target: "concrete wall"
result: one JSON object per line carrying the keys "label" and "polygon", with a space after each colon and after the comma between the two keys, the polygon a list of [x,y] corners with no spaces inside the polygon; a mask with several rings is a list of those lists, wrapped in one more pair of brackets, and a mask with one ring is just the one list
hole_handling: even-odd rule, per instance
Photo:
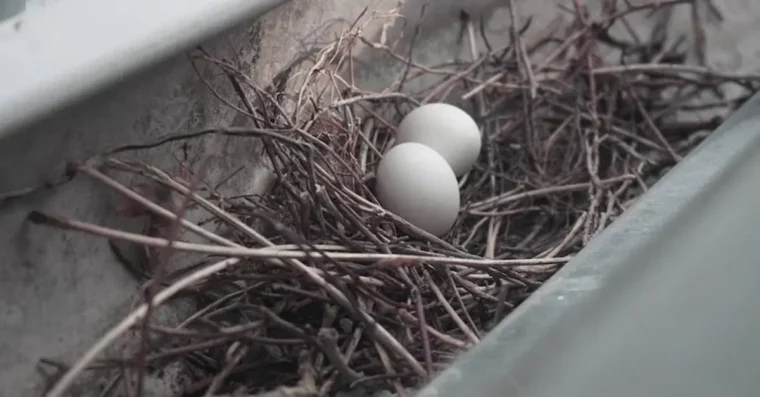
{"label": "concrete wall", "polygon": [[[110,226],[140,231],[145,222],[114,216],[114,206],[120,203],[113,194],[84,176],[65,186],[4,204],[0,210],[0,396],[39,396],[44,385],[34,366],[42,356],[72,362],[129,309],[137,292],[137,284],[116,259],[105,240],[31,225],[24,221],[27,212],[37,209]],[[164,135],[197,130],[205,126],[230,125],[236,114],[215,97],[195,72],[185,53],[170,59],[84,102],[0,141],[0,192],[7,192],[43,182],[59,175],[68,161],[85,159],[104,150],[128,143],[149,141]],[[283,7],[258,22],[253,22],[203,44],[207,51],[219,58],[241,58],[245,69],[261,87],[268,85],[274,76],[315,39],[330,40],[342,25],[324,29],[325,22],[336,17],[352,18],[361,11],[363,1],[351,7],[337,7],[329,2],[307,0]],[[212,184],[242,165],[247,168],[226,186],[232,191],[254,193],[263,189],[258,145],[254,140],[214,138],[192,143],[189,157],[213,156],[215,166],[208,178]],[[176,146],[129,155],[135,158],[173,170],[177,170]],[[200,63],[200,74],[225,96],[238,104],[226,78],[216,67]],[[321,28],[323,32],[315,36],[310,33]],[[155,391],[157,396],[163,387],[159,383]]]}
{"label": "concrete wall", "polygon": [[[34,368],[40,356],[72,361],[104,331],[126,313],[136,293],[136,285],[113,256],[105,240],[33,226],[24,221],[27,212],[38,209],[103,224],[139,230],[143,225],[113,215],[114,196],[87,179],[79,178],[72,184],[0,206],[0,325],[0,396],[38,396],[45,384]],[[82,159],[108,148],[209,125],[227,125],[233,122],[235,112],[219,103],[197,75],[183,53],[140,75],[132,77],[112,89],[0,141],[0,193],[42,182],[61,172],[66,161]],[[239,56],[255,82],[264,87],[303,50],[330,39],[366,7],[387,9],[396,5],[396,1],[348,0],[296,0],[263,18],[203,44],[207,50],[219,57]],[[760,4],[749,0],[725,0],[717,4],[727,15],[723,27],[714,26],[709,29],[711,60],[729,69],[751,68],[758,64],[760,46],[754,38],[760,17]],[[266,173],[258,165],[258,147],[255,142],[217,138],[201,141],[191,146],[191,156],[214,155],[218,165],[210,179],[220,178],[244,163],[246,170],[228,188],[246,192],[261,191],[264,186],[255,180]],[[425,50],[414,55],[421,61],[430,62],[463,54],[456,43],[460,2],[456,0],[435,0],[435,7],[428,7],[418,45]],[[494,41],[504,43],[509,19],[503,0],[469,0],[464,7],[476,18],[482,15],[490,21],[489,31]],[[358,84],[367,89],[384,88],[394,67],[382,58],[364,54],[366,62]],[[538,35],[559,13],[554,0],[520,1],[522,14],[535,16],[531,32]],[[177,147],[136,154],[138,158],[163,167],[177,167],[172,155]],[[200,73],[228,98],[234,98],[225,79],[214,67],[203,66]],[[423,0],[407,0],[402,10],[411,27],[419,15]],[[390,38],[398,37],[411,29],[398,27],[390,31]],[[367,26],[367,35],[376,35],[380,26],[377,22]],[[158,382],[153,394],[158,396],[166,385]],[[681,14],[677,19],[688,29]]]}

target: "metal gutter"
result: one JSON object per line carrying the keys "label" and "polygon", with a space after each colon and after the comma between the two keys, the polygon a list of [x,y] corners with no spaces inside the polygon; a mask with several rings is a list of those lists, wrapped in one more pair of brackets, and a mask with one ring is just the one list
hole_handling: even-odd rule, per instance
{"label": "metal gutter", "polygon": [[4,0],[0,2],[0,22],[23,11],[25,8],[26,0]]}
{"label": "metal gutter", "polygon": [[482,343],[465,354],[417,395],[426,397],[497,396],[530,397],[677,397],[756,396],[760,387],[760,312],[756,298],[760,289],[760,257],[756,254],[760,241],[760,93],[729,118],[713,135],[661,180],[631,208],[489,334]]}
{"label": "metal gutter", "polygon": [[58,0],[30,4],[25,11],[0,22],[0,126],[0,137],[30,122],[97,91],[158,61],[163,60],[247,20],[253,19],[290,0],[128,0],[112,1],[90,0]]}

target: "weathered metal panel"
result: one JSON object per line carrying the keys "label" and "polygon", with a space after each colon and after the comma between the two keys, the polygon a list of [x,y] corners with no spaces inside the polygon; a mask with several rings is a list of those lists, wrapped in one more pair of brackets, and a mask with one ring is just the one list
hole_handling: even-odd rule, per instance
{"label": "weathered metal panel", "polygon": [[144,68],[224,31],[246,20],[253,19],[289,0],[144,0],[124,1],[66,0],[45,2],[0,23],[0,135],[61,108]]}

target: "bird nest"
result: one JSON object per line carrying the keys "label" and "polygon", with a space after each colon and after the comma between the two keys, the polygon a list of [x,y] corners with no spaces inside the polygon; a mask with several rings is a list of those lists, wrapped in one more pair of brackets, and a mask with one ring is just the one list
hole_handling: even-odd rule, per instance
{"label": "bird nest", "polygon": [[[385,43],[373,42],[354,28],[317,54],[303,84],[291,92],[255,86],[228,61],[214,60],[241,92],[252,92],[255,102],[241,96],[241,107],[255,126],[242,128],[214,128],[117,149],[92,160],[71,165],[71,175],[87,175],[149,212],[156,221],[151,233],[131,233],[42,212],[30,214],[31,221],[146,246],[151,263],[136,273],[144,284],[142,302],[79,360],[66,367],[48,395],[58,397],[87,369],[109,367],[118,373],[112,385],[123,381],[139,396],[145,374],[179,362],[189,375],[178,396],[323,396],[360,388],[404,394],[428,381],[489,331],[622,213],[663,174],[721,122],[720,115],[705,121],[690,116],[712,109],[725,113],[741,103],[753,89],[758,77],[721,74],[704,67],[684,65],[687,49],[667,45],[665,40],[635,41],[612,36],[612,28],[630,15],[687,2],[662,0],[657,4],[619,9],[607,7],[595,20],[579,7],[575,20],[531,44],[522,36],[527,27],[514,19],[509,46],[472,51],[472,60],[422,66]],[[394,126],[413,108],[425,102],[452,102],[470,111],[483,131],[483,150],[473,169],[460,180],[462,208],[455,226],[443,237],[432,236],[382,208],[373,194],[373,169],[394,140]],[[130,151],[211,135],[260,140],[275,183],[266,195],[229,197],[204,183],[200,169],[181,176],[130,158]],[[393,86],[381,92],[364,92],[353,79],[352,49],[359,47],[398,63],[400,73]],[[194,312],[170,327],[151,323],[152,312],[179,295],[193,302]],[[100,356],[116,339],[131,332],[139,347],[127,360]],[[135,174],[161,188],[152,192],[120,184],[105,171]],[[194,253],[204,258],[193,266],[170,270],[177,253]],[[742,96],[705,102],[729,83],[746,88]],[[415,94],[403,89],[408,80],[436,76],[436,83]],[[318,81],[327,81],[333,97],[310,93]],[[189,211],[203,211],[210,220],[192,224],[184,215]],[[477,25],[464,21],[471,43],[477,39]],[[608,52],[615,51],[618,61],[610,62]],[[207,225],[225,226],[224,233]],[[193,242],[180,237],[195,234]]]}

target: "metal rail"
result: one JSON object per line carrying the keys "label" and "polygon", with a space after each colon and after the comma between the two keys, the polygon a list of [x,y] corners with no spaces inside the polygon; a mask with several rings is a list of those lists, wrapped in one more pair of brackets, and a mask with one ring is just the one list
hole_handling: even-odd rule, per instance
{"label": "metal rail", "polygon": [[760,312],[756,298],[760,285],[760,258],[756,255],[760,234],[760,93],[749,101],[624,214],[498,326],[476,348],[464,355],[417,395],[427,397],[495,396],[532,397],[674,397],[757,396],[760,389]]}
{"label": "metal rail", "polygon": [[111,1],[91,0],[62,0],[43,2],[3,21],[0,17],[0,127],[0,137],[29,123],[83,98],[148,66],[178,53],[244,21],[256,18],[289,0],[126,0]]}
{"label": "metal rail", "polygon": [[25,9],[26,0],[4,0],[0,2],[0,23],[5,19],[15,15],[21,12]]}

